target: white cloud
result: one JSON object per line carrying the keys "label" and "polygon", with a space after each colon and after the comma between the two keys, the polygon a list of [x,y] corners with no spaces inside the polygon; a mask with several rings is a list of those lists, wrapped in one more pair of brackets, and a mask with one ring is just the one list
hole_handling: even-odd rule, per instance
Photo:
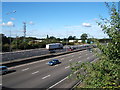
{"label": "white cloud", "polygon": [[29,23],[30,25],[34,25],[33,21],[30,21]]}
{"label": "white cloud", "polygon": [[14,18],[9,18],[12,20],[17,20]]}
{"label": "white cloud", "polygon": [[2,22],[4,23],[0,24],[0,26],[6,26],[6,23]]}
{"label": "white cloud", "polygon": [[0,23],[0,26],[14,26],[13,22],[9,21],[6,23],[3,22],[1,25]]}
{"label": "white cloud", "polygon": [[91,27],[91,24],[89,23],[82,23],[83,26],[87,27]]}
{"label": "white cloud", "polygon": [[8,23],[7,21],[7,26],[13,26],[14,25],[13,22],[9,21]]}

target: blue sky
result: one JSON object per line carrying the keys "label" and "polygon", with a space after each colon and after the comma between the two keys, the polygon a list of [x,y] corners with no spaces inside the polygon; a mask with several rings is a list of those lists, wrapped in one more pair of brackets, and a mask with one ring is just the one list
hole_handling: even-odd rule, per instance
{"label": "blue sky", "polygon": [[[104,2],[3,2],[2,5],[2,19],[1,24],[3,24],[3,28],[2,31],[5,35],[10,36],[10,29],[11,31],[11,36],[23,36],[23,22],[26,22],[27,24],[27,33],[26,31],[27,36],[42,38],[44,38],[48,35],[62,38],[70,36],[70,35],[75,36],[79,39],[82,33],[87,33],[90,37],[92,36],[96,38],[103,38],[107,37],[96,24],[96,20],[100,21],[99,20],[99,16],[106,17],[104,18],[109,18],[108,10],[106,7]],[[14,27],[12,27],[12,24],[14,24]]]}

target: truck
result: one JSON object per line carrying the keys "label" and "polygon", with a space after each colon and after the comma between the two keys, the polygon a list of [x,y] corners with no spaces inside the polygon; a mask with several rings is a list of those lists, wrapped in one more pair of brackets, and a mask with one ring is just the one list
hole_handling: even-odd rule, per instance
{"label": "truck", "polygon": [[46,49],[50,50],[63,49],[63,45],[60,43],[52,43],[50,44],[46,44]]}

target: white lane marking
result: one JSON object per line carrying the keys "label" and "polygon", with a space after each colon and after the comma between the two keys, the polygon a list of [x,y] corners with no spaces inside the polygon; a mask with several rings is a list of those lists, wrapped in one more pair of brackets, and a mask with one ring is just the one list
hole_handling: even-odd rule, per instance
{"label": "white lane marking", "polygon": [[[51,60],[49,59],[44,59],[46,60],[42,60],[30,63],[17,66],[8,68],[8,69],[12,69],[24,66],[33,64],[46,61]],[[68,56],[73,54],[74,53],[65,55],[63,56]],[[62,56],[58,56],[58,58],[61,57],[64,57]],[[84,50],[85,51],[80,51],[82,52],[86,51]],[[65,59],[63,58],[60,60]],[[78,53],[78,52],[77,51],[77,53]],[[52,58],[51,57],[51,59],[52,59]]]}
{"label": "white lane marking", "polygon": [[68,60],[70,61],[74,60],[72,59]]}
{"label": "white lane marking", "polygon": [[78,57],[81,58],[81,56]]}
{"label": "white lane marking", "polygon": [[48,90],[54,87],[63,81],[69,78],[67,77],[65,77],[65,78],[56,83],[48,88],[47,90]]}
{"label": "white lane marking", "polygon": [[86,58],[89,59],[89,58],[90,57]]}
{"label": "white lane marking", "polygon": [[48,75],[42,78],[43,79],[44,79],[51,76],[52,75]]}
{"label": "white lane marking", "polygon": [[92,61],[91,62],[91,63],[94,62],[100,58],[97,58]]}
{"label": "white lane marking", "polygon": [[40,71],[36,71],[36,72],[31,73],[34,74],[35,74],[39,72]]}
{"label": "white lane marking", "polygon": [[26,69],[21,70],[24,71],[25,71],[29,69],[30,68],[26,68]]}
{"label": "white lane marking", "polygon": [[70,68],[70,66],[66,66],[68,67],[65,67],[65,69]]}
{"label": "white lane marking", "polygon": [[64,60],[64,58],[60,59],[63,60]]}
{"label": "white lane marking", "polygon": [[81,61],[77,61],[80,63],[81,63]]}
{"label": "white lane marking", "polygon": [[75,74],[79,71],[75,71],[74,74]]}
{"label": "white lane marking", "polygon": [[0,85],[2,85],[1,83]]}
{"label": "white lane marking", "polygon": [[87,53],[86,55],[88,55]]}
{"label": "white lane marking", "polygon": [[74,56],[75,55],[71,56],[74,57]]}
{"label": "white lane marking", "polygon": [[59,65],[54,65],[57,66]]}

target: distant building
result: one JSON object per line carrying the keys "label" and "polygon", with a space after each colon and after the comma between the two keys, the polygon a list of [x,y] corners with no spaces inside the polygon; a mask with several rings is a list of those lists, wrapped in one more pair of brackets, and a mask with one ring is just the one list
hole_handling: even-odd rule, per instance
{"label": "distant building", "polygon": [[36,42],[42,42],[44,40],[33,40]]}
{"label": "distant building", "polygon": [[78,40],[78,43],[81,43],[82,41],[83,40]]}
{"label": "distant building", "polygon": [[69,40],[69,42],[75,42],[77,40]]}

